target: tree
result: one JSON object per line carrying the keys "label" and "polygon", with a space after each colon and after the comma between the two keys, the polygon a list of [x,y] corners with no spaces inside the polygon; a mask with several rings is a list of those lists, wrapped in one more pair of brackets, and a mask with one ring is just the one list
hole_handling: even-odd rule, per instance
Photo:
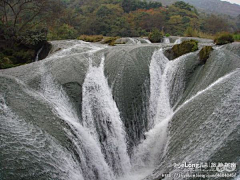
{"label": "tree", "polygon": [[227,31],[228,29],[228,24],[223,18],[215,16],[216,15],[211,15],[211,16],[206,18],[204,24],[204,31],[208,32],[209,33],[214,34],[218,32]]}
{"label": "tree", "polygon": [[148,37],[149,39],[152,43],[157,43],[162,42],[163,35],[162,34],[158,29],[154,28],[153,29],[151,33],[150,33]]}
{"label": "tree", "polygon": [[190,11],[192,11],[192,9],[196,9],[195,8],[187,3],[186,3],[182,1],[179,1],[173,4],[176,8],[177,7],[181,9],[184,9]]}
{"label": "tree", "polygon": [[[48,0],[1,0],[0,3],[0,12],[1,20],[2,24],[4,24],[6,28],[12,28],[17,33],[23,31],[24,29],[28,29],[46,20],[49,15],[55,12],[59,13],[59,8],[57,12],[56,8],[60,7],[59,5],[60,1]],[[50,17],[53,18],[52,14]],[[36,21],[34,20],[39,19]]]}

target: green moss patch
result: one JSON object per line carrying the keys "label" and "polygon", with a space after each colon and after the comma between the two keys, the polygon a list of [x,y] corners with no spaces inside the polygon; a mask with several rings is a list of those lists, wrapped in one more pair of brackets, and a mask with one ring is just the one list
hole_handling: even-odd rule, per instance
{"label": "green moss patch", "polygon": [[193,52],[198,50],[198,41],[194,40],[187,40],[189,41],[185,41],[180,44],[177,44],[172,47],[173,57],[174,58],[176,58],[188,53]]}
{"label": "green moss patch", "polygon": [[213,50],[212,46],[204,46],[199,53],[199,58],[201,62],[206,63],[207,59],[209,58],[210,54]]}
{"label": "green moss patch", "polygon": [[232,34],[228,33],[222,33],[218,35],[217,35],[214,40],[215,44],[218,45],[222,45],[234,42],[234,38]]}

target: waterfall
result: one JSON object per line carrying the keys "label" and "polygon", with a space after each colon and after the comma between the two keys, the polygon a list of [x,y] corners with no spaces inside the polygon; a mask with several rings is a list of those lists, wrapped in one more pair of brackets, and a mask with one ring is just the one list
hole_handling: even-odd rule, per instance
{"label": "waterfall", "polygon": [[137,39],[133,38],[129,38],[129,39],[133,45],[140,44],[142,44],[140,43],[142,42]]}
{"label": "waterfall", "polygon": [[151,42],[147,39],[143,39],[147,44],[151,44]]}
{"label": "waterfall", "polygon": [[42,46],[38,51],[36,57],[35,58],[35,62],[39,60],[39,55],[43,49],[44,46]]}
{"label": "waterfall", "polygon": [[[74,133],[73,135],[69,134],[71,132],[66,132],[69,136],[75,146],[76,146],[79,158],[81,159],[81,168],[83,173],[84,179],[94,180],[97,176],[101,180],[111,180],[116,179],[111,169],[105,160],[98,142],[93,138],[91,134],[89,129],[81,125],[80,120],[77,115],[76,111],[71,104],[66,94],[60,85],[55,82],[50,74],[45,74],[42,79],[42,94],[46,99],[52,106],[55,113],[69,125],[71,129]],[[74,140],[74,136],[75,134],[76,138]]]}
{"label": "waterfall", "polygon": [[179,60],[177,61],[170,61],[164,56],[162,48],[154,52],[151,60],[150,67],[150,87],[149,110],[149,115],[148,119],[149,123],[149,132],[145,133],[146,139],[141,142],[138,146],[134,148],[132,159],[133,172],[137,173],[142,171],[144,172],[148,172],[154,169],[154,168],[160,161],[163,156],[167,141],[168,122],[170,121],[173,114],[173,110],[170,104],[169,88],[173,82],[172,79],[175,74],[174,72],[178,69]]}
{"label": "waterfall", "polygon": [[150,87],[149,110],[149,118],[148,116],[149,128],[154,127],[157,123],[161,121],[173,113],[171,99],[176,96],[180,97],[182,95],[184,86],[184,75],[183,71],[184,71],[183,63],[187,58],[190,54],[182,56],[178,58],[173,61],[169,61],[165,56],[162,49],[154,52],[151,60],[150,67]]}
{"label": "waterfall", "polygon": [[179,38],[175,40],[174,44],[180,44],[182,42],[182,38]]}
{"label": "waterfall", "polygon": [[[149,131],[145,133],[146,140],[145,138],[140,144],[134,148],[133,154],[131,159],[132,161],[133,171],[137,174],[142,171],[146,173],[153,170],[160,163],[166,152],[167,145],[168,141],[168,125],[174,114],[173,108],[170,103],[171,99],[170,97],[170,93],[174,95],[180,90],[177,88],[183,88],[184,83],[182,78],[178,77],[181,75],[183,76],[182,72],[184,68],[181,66],[188,56],[188,55],[180,57],[174,61],[170,61],[164,56],[162,48],[153,53],[151,60],[150,67],[150,91],[148,120],[149,122]],[[177,92],[171,92],[172,90]],[[176,88],[171,89],[176,86]],[[180,97],[181,93],[179,93]]]}
{"label": "waterfall", "polygon": [[101,146],[101,148],[107,162],[117,176],[121,176],[127,173],[130,169],[130,162],[127,151],[126,138],[126,134],[124,130],[123,124],[120,118],[120,114],[111,93],[111,89],[109,88],[107,80],[104,75],[104,57],[103,55],[99,67],[93,67],[90,59],[90,64],[89,69],[84,81],[83,86],[83,96],[82,109],[83,125],[90,129],[91,133],[95,138],[95,139]]}
{"label": "waterfall", "polygon": [[150,70],[150,89],[149,108],[149,116],[148,118],[149,128],[151,128],[154,126],[157,112],[159,96],[160,96],[162,88],[164,88],[163,85],[163,76],[164,70],[166,67],[167,63],[169,63],[169,60],[164,56],[163,51],[162,49],[159,50],[154,52],[152,58],[151,57]]}
{"label": "waterfall", "polygon": [[164,37],[163,42],[164,43],[170,44],[168,43],[170,43],[170,39],[168,37]]}
{"label": "waterfall", "polygon": [[[124,180],[161,179],[162,173],[182,173],[182,170],[174,167],[174,163],[191,162],[226,162],[239,163],[239,145],[240,71],[240,65],[238,51],[240,43],[233,43],[214,50],[205,65],[199,64],[197,58],[198,51],[184,55],[171,61],[163,54],[165,49],[169,48],[170,44],[146,44],[142,38],[127,38],[128,42],[135,45],[124,45],[112,47],[75,40],[51,42],[53,46],[52,54],[45,60],[11,69],[0,70],[0,179],[28,179],[93,180]],[[174,43],[179,43],[183,40],[179,38]],[[144,45],[137,45],[141,41]]]}
{"label": "waterfall", "polygon": [[15,172],[15,174],[10,174],[5,177],[7,179],[15,179],[14,177],[18,176],[19,179],[25,179],[28,173],[35,172],[35,177],[51,174],[52,177],[57,176],[61,174],[60,180],[70,179],[73,180],[84,180],[82,174],[80,166],[77,162],[67,150],[60,145],[56,140],[36,126],[35,127],[32,123],[28,123],[23,119],[14,114],[10,107],[8,107],[3,96],[0,94],[0,125],[1,143],[0,148],[1,154],[0,156],[2,161],[8,162],[4,168],[1,165],[0,169],[3,173],[0,175],[4,180],[4,175],[9,169],[22,167],[21,172]]}

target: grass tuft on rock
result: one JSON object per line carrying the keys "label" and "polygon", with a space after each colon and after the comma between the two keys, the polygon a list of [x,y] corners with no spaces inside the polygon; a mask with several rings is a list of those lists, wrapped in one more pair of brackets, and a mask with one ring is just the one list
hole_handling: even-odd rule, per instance
{"label": "grass tuft on rock", "polygon": [[113,46],[118,43],[114,42],[118,39],[120,38],[118,37],[104,37],[103,41],[102,42],[103,44],[107,44],[111,46]]}
{"label": "grass tuft on rock", "polygon": [[103,36],[101,35],[80,35],[82,36],[78,37],[78,40],[82,40],[88,42],[100,42],[103,38]]}
{"label": "grass tuft on rock", "polygon": [[210,54],[213,50],[212,46],[204,46],[199,53],[199,57],[200,61],[204,63],[205,64],[210,55]]}

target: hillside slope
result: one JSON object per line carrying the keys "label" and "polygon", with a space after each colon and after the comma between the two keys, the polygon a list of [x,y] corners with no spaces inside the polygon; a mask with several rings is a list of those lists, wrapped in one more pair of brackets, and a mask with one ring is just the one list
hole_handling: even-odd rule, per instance
{"label": "hillside slope", "polygon": [[[225,14],[236,17],[237,16],[240,14],[240,5],[234,4],[232,4],[228,2],[217,0],[199,0],[201,1],[195,0],[183,0],[183,1],[188,3],[196,7],[201,10],[203,10],[207,12],[214,13],[218,13]],[[164,3],[162,4],[165,5],[169,5],[177,1],[178,0],[153,0],[156,1]]]}

